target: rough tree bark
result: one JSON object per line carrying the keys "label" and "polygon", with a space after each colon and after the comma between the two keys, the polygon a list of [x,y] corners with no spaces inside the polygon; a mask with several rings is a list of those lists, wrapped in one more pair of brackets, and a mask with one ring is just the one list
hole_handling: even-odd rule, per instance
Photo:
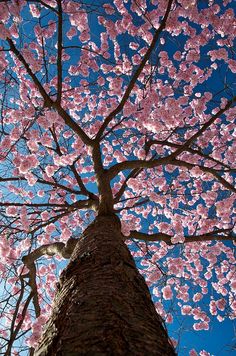
{"label": "rough tree bark", "polygon": [[85,231],[77,244],[67,267],[62,273],[60,280],[60,285],[54,301],[53,311],[39,345],[34,355],[38,356],[55,355],[59,356],[96,355],[158,355],[162,356],[175,354],[162,321],[156,312],[147,287],[143,278],[139,273],[128,249],[125,244],[120,229],[120,222],[116,216],[99,216]]}

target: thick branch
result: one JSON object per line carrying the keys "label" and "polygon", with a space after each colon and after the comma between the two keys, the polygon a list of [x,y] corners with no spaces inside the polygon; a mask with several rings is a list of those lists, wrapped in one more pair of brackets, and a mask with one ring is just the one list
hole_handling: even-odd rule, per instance
{"label": "thick branch", "polygon": [[[193,242],[219,241],[230,240],[235,242],[236,238],[235,234],[233,234],[232,229],[219,229],[214,231],[203,234],[197,235],[191,235],[185,236],[185,240],[184,243]],[[171,245],[176,245],[171,242],[171,239],[174,235],[173,236],[168,234],[162,233],[148,234],[136,231],[130,231],[130,235],[126,238],[131,239],[135,239],[143,241],[152,242],[157,242],[164,241],[166,244]]]}
{"label": "thick branch", "polygon": [[43,245],[36,249],[28,255],[23,257],[22,260],[27,267],[32,264],[36,260],[42,256],[45,255],[52,256],[56,254],[57,254],[62,257],[68,259],[73,251],[74,248],[78,240],[74,238],[70,238],[67,242],[66,244],[62,242],[57,242],[49,244]]}
{"label": "thick branch", "polygon": [[116,164],[110,168],[107,172],[108,175],[110,180],[114,178],[120,171],[132,169],[145,168],[152,168],[156,167],[160,165],[169,164],[171,164],[171,157],[169,156],[153,160],[146,161],[144,160],[133,160],[121,162]]}
{"label": "thick branch", "polygon": [[97,184],[99,195],[99,207],[98,214],[102,215],[111,214],[113,213],[113,198],[112,191],[111,189],[109,176],[107,175],[106,171],[103,166],[102,157],[101,155],[100,144],[98,143],[93,147],[92,156],[94,164],[94,169],[96,176]]}
{"label": "thick branch", "polygon": [[236,188],[222,177],[219,175],[221,174],[217,173],[221,171],[216,171],[215,169],[198,165],[197,164],[193,164],[183,161],[175,159],[174,158],[171,162],[173,165],[185,167],[191,170],[192,168],[196,167],[200,168],[203,172],[209,173],[215,177],[224,187],[234,192],[236,192]]}
{"label": "thick branch", "polygon": [[22,260],[25,266],[28,268],[29,272],[21,277],[25,278],[29,278],[29,285],[31,288],[31,293],[33,297],[33,302],[35,310],[36,316],[37,318],[40,314],[40,307],[38,297],[37,285],[36,280],[36,270],[35,261],[39,258],[44,255],[52,256],[56,254],[64,258],[68,259],[71,255],[78,240],[71,237],[66,243],[61,242],[57,242],[50,244],[44,245],[38,248],[29,254],[23,257]]}
{"label": "thick branch", "polygon": [[203,172],[206,172],[211,174],[224,186],[228,189],[234,192],[236,192],[236,188],[222,177],[219,175],[220,171],[218,171],[212,168],[196,165],[198,164],[193,164],[172,158],[172,155],[169,156],[153,160],[146,161],[142,160],[134,160],[121,162],[111,167],[107,172],[108,175],[110,180],[114,178],[120,171],[124,170],[142,168],[152,168],[156,167],[160,165],[166,165],[168,164],[176,166],[181,166],[185,167],[189,169],[196,167],[200,168]]}
{"label": "thick branch", "polygon": [[[200,156],[205,159],[213,162],[218,165],[220,165],[230,171],[235,171],[235,170],[230,168],[229,166],[218,160],[208,155],[203,153],[200,149],[195,149],[188,147],[186,147],[184,151],[191,153],[191,154]],[[163,141],[159,140],[150,140],[150,141],[146,143],[145,147],[146,151],[149,151],[152,145],[156,145],[154,144],[165,146],[176,148],[181,148],[182,146],[181,144],[177,144],[166,140]]]}

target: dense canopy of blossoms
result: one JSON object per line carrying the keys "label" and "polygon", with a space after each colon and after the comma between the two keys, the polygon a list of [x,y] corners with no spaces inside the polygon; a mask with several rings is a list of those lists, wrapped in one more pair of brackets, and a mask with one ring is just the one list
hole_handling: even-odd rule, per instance
{"label": "dense canopy of blossoms", "polygon": [[[235,89],[236,57],[235,49],[236,23],[235,9],[231,1],[159,0],[70,1],[66,0],[0,1],[0,178],[1,192],[0,255],[1,301],[0,344],[8,355],[17,355],[36,344],[49,313],[59,271],[66,256],[63,249],[69,241],[79,237],[82,230],[99,214],[110,212],[116,213],[121,218],[123,234],[152,292],[157,311],[167,322],[172,323],[176,313],[192,319],[193,330],[208,330],[211,319],[215,316],[220,322],[227,318],[234,319],[236,314],[236,274],[233,248],[235,244],[235,135],[236,98]],[[190,356],[198,355],[195,350],[191,350]],[[204,350],[200,355],[208,355]]]}

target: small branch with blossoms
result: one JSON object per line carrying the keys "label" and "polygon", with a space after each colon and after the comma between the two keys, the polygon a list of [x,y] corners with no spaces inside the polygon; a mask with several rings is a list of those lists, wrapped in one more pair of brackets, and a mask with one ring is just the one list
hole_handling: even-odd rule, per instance
{"label": "small branch with blossoms", "polygon": [[96,136],[96,140],[101,140],[104,131],[112,120],[117,114],[121,112],[131,93],[138,79],[150,57],[153,51],[162,32],[165,29],[167,21],[168,20],[172,5],[174,1],[173,0],[169,0],[167,6],[165,14],[161,23],[154,35],[151,43],[141,62],[138,67],[135,71],[128,85],[120,102],[116,108],[106,117],[98,132]]}

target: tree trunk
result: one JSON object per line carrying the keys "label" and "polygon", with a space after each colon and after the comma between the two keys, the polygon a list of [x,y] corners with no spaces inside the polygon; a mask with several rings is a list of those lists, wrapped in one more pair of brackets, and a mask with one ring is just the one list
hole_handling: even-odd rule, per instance
{"label": "tree trunk", "polygon": [[168,336],[161,319],[156,312],[143,277],[139,274],[132,257],[124,242],[120,229],[120,223],[116,216],[99,216],[85,231],[76,246],[70,261],[60,278],[60,286],[54,301],[53,311],[39,345],[34,356],[68,356],[89,355],[93,356],[100,355],[158,355],[162,356],[169,355],[176,355],[174,350],[169,341]]}

